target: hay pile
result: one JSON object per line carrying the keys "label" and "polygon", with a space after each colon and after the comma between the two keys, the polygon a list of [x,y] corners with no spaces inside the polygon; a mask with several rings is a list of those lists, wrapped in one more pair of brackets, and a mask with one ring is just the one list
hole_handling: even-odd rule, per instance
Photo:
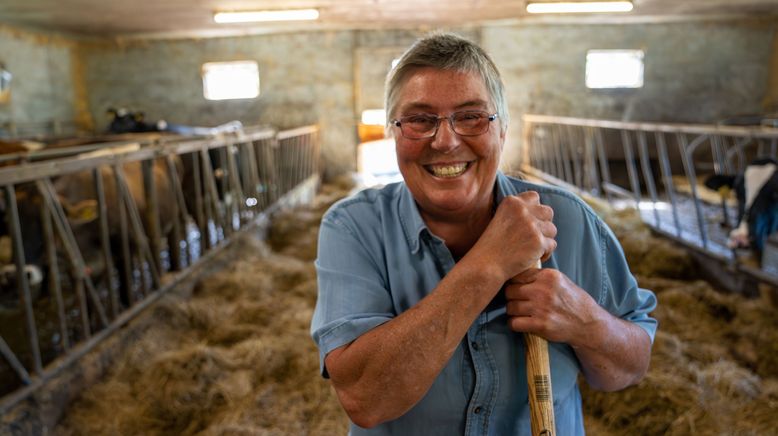
{"label": "hay pile", "polygon": [[669,242],[652,236],[647,228],[640,223],[636,213],[607,211],[595,206],[612,227],[624,246],[627,257],[640,285],[656,292],[660,304],[653,315],[659,320],[660,326],[653,348],[651,366],[646,378],[638,386],[616,393],[603,393],[591,391],[582,380],[586,426],[592,436],[614,435],[773,435],[778,427],[778,309],[763,301],[719,292],[703,281],[690,279],[695,275],[694,263],[685,252]]}
{"label": "hay pile", "polygon": [[318,226],[322,215],[333,203],[347,195],[354,186],[354,179],[348,175],[343,175],[337,177],[323,186],[309,209],[299,209],[279,212],[273,219],[268,235],[268,242],[274,251],[303,260],[314,261],[317,253]]}
{"label": "hay pile", "polygon": [[[315,257],[315,229],[322,212],[350,188],[344,181],[344,186],[325,186],[312,209],[281,214],[270,229],[269,242],[275,252],[253,238],[242,238],[230,253],[229,267],[200,281],[189,297],[169,297],[154,309],[152,325],[105,381],[86,392],[70,411],[56,434],[189,435],[345,435],[348,423],[328,383],[319,377],[317,352],[307,332],[316,296],[315,272],[310,261]],[[654,314],[660,322],[649,373],[641,385],[616,393],[595,393],[582,381],[586,427],[589,435],[772,435],[778,427],[778,318],[775,308],[763,302],[717,292],[707,283],[694,279],[696,265],[682,249],[652,236],[633,213],[611,211],[596,205],[621,240],[641,286],[658,292],[659,306]]]}
{"label": "hay pile", "polygon": [[314,209],[304,209],[282,216],[284,222],[275,227],[288,230],[286,236],[274,239],[274,246],[281,254],[272,252],[266,245],[249,235],[240,237],[225,255],[230,257],[228,267],[205,278],[195,285],[190,296],[167,296],[153,309],[151,325],[133,347],[120,357],[114,371],[102,382],[86,391],[67,413],[66,418],[54,433],[65,435],[97,434],[102,435],[324,435],[346,434],[348,422],[328,382],[319,377],[318,351],[308,333],[317,291],[315,271],[309,256],[316,248],[315,232],[326,204],[346,194],[343,188],[326,186]]}

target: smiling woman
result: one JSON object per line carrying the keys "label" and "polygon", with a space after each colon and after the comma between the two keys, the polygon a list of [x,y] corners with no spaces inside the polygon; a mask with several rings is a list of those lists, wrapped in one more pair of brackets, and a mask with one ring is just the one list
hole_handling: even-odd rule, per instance
{"label": "smiling woman", "polygon": [[[656,304],[652,293],[638,288],[612,235],[594,213],[569,193],[507,177],[498,171],[508,119],[501,76],[484,49],[454,34],[433,34],[416,42],[400,59],[387,80],[386,107],[403,182],[363,191],[334,205],[324,216],[320,230],[317,269],[319,292],[311,330],[319,349],[322,376],[330,378],[342,405],[352,421],[350,435],[420,434],[530,434],[529,392],[546,392],[553,377],[555,434],[582,435],[584,430],[577,379],[580,372],[596,389],[617,390],[638,382],[646,370],[656,323],[648,314]],[[551,373],[530,389],[526,379],[538,380],[523,359],[531,354],[517,335],[525,332],[554,342],[549,348]],[[550,403],[550,394],[532,396]]]}

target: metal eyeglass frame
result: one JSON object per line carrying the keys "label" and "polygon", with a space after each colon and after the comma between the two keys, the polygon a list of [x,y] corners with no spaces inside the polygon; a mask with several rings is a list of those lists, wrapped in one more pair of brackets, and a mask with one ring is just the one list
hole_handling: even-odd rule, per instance
{"label": "metal eyeglass frame", "polygon": [[[411,115],[392,120],[390,121],[394,126],[399,127],[402,136],[407,139],[424,139],[434,137],[437,133],[439,129],[440,123],[444,119],[448,120],[450,126],[453,132],[460,136],[472,137],[473,136],[478,136],[488,132],[491,123],[499,117],[498,113],[489,114],[487,111],[457,111],[446,117],[434,117],[436,121],[435,127],[431,131],[430,133],[425,136],[412,137],[406,136],[405,132],[402,127],[403,120],[419,115]],[[457,132],[456,127],[455,129],[453,118],[459,114],[463,114],[464,113],[477,113],[481,115],[486,115],[488,122],[483,132],[472,134],[464,134]],[[429,119],[433,118],[431,115]]]}

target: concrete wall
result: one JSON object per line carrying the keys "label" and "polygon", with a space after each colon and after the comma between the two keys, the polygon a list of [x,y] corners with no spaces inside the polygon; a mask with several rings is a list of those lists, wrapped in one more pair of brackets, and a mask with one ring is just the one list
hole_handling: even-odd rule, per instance
{"label": "concrete wall", "polygon": [[[655,24],[609,25],[537,25],[483,27],[482,42],[500,68],[507,88],[512,121],[509,133],[510,146],[505,148],[504,163],[511,168],[518,163],[522,113],[526,113],[636,121],[710,123],[734,115],[760,113],[767,89],[776,23],[739,21],[735,22],[707,22]],[[642,49],[645,53],[644,88],[631,90],[588,90],[584,84],[586,51],[590,49]]]}
{"label": "concrete wall", "polygon": [[[149,120],[163,119],[173,123],[208,126],[216,125],[232,120],[239,120],[248,125],[267,124],[282,129],[317,123],[321,126],[324,163],[327,173],[339,173],[353,168],[356,131],[354,122],[353,101],[352,56],[354,34],[347,32],[317,32],[193,40],[155,41],[125,45],[95,45],[84,48],[85,79],[88,84],[88,99],[91,112],[98,126],[105,126],[109,120],[105,114],[106,108],[122,106],[144,111]],[[260,71],[260,96],[255,99],[219,101],[208,101],[203,96],[201,70],[202,63],[234,60],[256,60]]]}
{"label": "concrete wall", "polygon": [[0,61],[13,76],[9,101],[0,103],[0,137],[3,133],[3,129],[10,129],[9,123],[14,123],[22,130],[32,129],[31,122],[39,129],[53,120],[76,120],[76,87],[74,83],[74,58],[75,42],[61,37],[28,32],[0,26]]}
{"label": "concrete wall", "polygon": [[[385,79],[393,60],[400,57],[407,48],[416,40],[425,35],[428,31],[418,30],[383,30],[381,31],[360,31],[356,32],[354,59],[355,71],[355,106],[358,117],[364,109],[378,109],[383,108],[384,90]],[[480,41],[480,28],[458,28],[449,30],[475,41]]]}
{"label": "concrete wall", "polygon": [[[270,124],[282,129],[313,123],[321,124],[324,161],[327,176],[355,168],[356,126],[361,110],[382,104],[384,72],[388,62],[427,29],[404,30],[319,31],[193,40],[146,41],[121,44],[77,42],[0,30],[0,60],[15,74],[11,104],[0,105],[0,122],[79,118],[83,126],[92,121],[99,131],[109,123],[104,111],[111,106],[124,106],[145,111],[149,120],[165,118],[168,122],[212,126],[237,118],[246,124]],[[718,21],[657,24],[603,25],[519,24],[456,29],[460,33],[481,43],[494,57],[505,78],[512,118],[505,161],[510,167],[518,163],[521,114],[532,113],[629,120],[681,122],[711,122],[737,114],[761,112],[766,103],[774,102],[775,77],[770,83],[770,66],[778,55],[776,23],[753,21]],[[635,48],[645,50],[645,86],[636,90],[588,90],[584,84],[585,55],[588,49]],[[261,95],[254,100],[206,101],[202,94],[201,65],[207,61],[256,60],[260,67]]]}
{"label": "concrete wall", "polygon": [[[105,126],[108,121],[104,111],[110,107],[124,106],[144,111],[149,120],[163,119],[175,123],[212,126],[236,119],[246,124],[268,124],[282,129],[317,123],[321,126],[323,163],[327,176],[354,169],[356,164],[357,125],[362,108],[382,106],[383,80],[390,64],[386,60],[386,46],[400,52],[425,32],[409,30],[387,30],[383,31],[327,31],[190,40],[156,41],[133,43],[127,45],[97,44],[83,47],[89,106],[97,126]],[[258,62],[260,73],[260,96],[256,99],[224,101],[207,101],[202,94],[201,65],[207,61],[254,60]],[[357,103],[361,94],[366,100],[367,107]],[[366,85],[365,92],[361,92],[358,83]]]}

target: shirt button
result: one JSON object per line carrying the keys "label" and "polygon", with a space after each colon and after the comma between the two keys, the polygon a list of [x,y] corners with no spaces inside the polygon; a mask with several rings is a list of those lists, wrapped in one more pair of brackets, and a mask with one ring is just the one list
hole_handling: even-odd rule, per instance
{"label": "shirt button", "polygon": [[474,410],[474,414],[476,414],[476,415],[481,413],[482,408],[479,406],[477,406]]}
{"label": "shirt button", "polygon": [[471,345],[472,349],[477,351],[479,348],[478,343],[474,341],[472,343],[471,341]]}

